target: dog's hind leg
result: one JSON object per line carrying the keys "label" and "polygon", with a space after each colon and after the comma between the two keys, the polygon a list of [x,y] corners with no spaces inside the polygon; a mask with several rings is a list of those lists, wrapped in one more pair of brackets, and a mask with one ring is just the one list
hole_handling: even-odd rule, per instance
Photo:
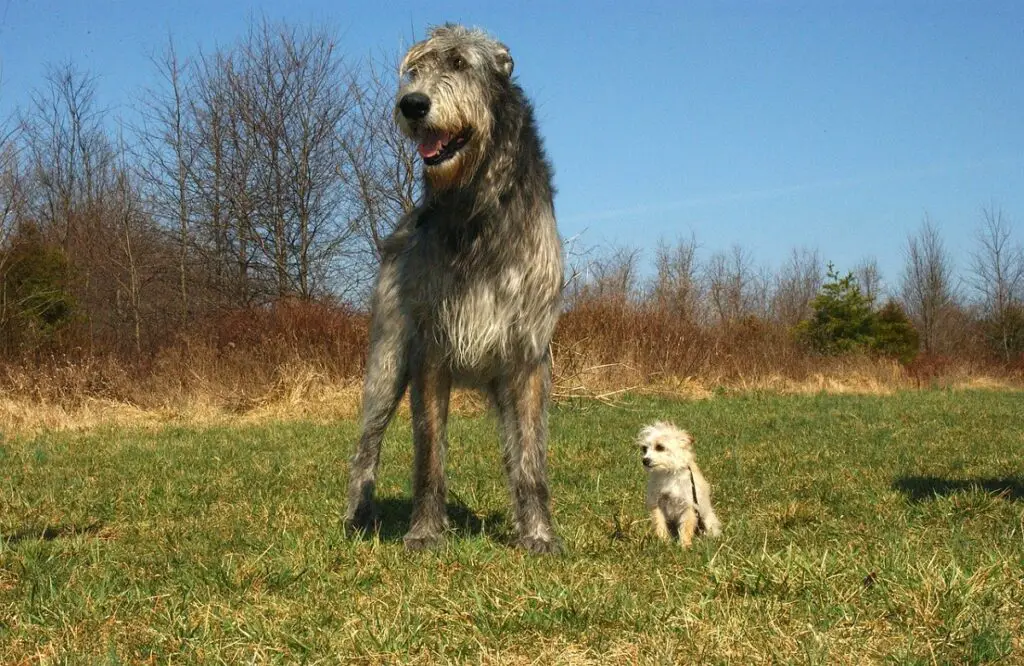
{"label": "dog's hind leg", "polygon": [[722,535],[722,524],[710,504],[699,506],[699,513],[700,523],[706,535],[711,538],[716,538]]}
{"label": "dog's hind leg", "polygon": [[546,356],[540,361],[496,381],[494,391],[499,417],[504,460],[510,488],[519,546],[535,553],[554,553],[561,551],[561,545],[553,528],[550,507],[550,494],[546,469],[547,449],[547,409],[550,393],[550,358]]}
{"label": "dog's hind leg", "polygon": [[690,464],[690,471],[693,478],[700,524],[705,534],[710,537],[715,538],[720,536],[722,532],[722,524],[714,510],[711,500],[711,488],[695,462]]}
{"label": "dog's hind leg", "polygon": [[369,351],[363,390],[361,433],[356,452],[351,461],[345,522],[349,529],[372,529],[377,518],[374,500],[375,485],[383,436],[405,392],[408,382],[408,339],[406,322],[399,306],[396,259],[393,255],[384,258],[373,296]]}

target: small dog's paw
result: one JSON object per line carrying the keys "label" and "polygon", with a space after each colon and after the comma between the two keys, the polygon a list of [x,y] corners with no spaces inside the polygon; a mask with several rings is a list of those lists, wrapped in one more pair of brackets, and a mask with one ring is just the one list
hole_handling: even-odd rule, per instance
{"label": "small dog's paw", "polygon": [[722,534],[722,527],[721,522],[716,519],[705,522],[701,521],[701,526],[704,536],[711,538],[719,538]]}
{"label": "small dog's paw", "polygon": [[443,543],[443,535],[439,533],[435,534],[421,533],[414,534],[410,533],[404,536],[403,541],[406,550],[411,551],[420,551],[436,549]]}
{"label": "small dog's paw", "polygon": [[564,553],[564,548],[560,540],[555,537],[524,536],[519,538],[515,545],[531,553],[540,555],[544,554],[557,555]]}

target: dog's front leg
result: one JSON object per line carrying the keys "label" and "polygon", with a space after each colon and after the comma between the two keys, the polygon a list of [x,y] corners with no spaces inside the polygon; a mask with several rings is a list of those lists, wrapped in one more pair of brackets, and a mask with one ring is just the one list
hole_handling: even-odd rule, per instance
{"label": "dog's front leg", "polygon": [[681,547],[688,548],[692,545],[693,538],[698,524],[698,518],[696,510],[691,506],[687,506],[683,512],[679,522],[679,539]]}
{"label": "dog's front leg", "polygon": [[438,352],[420,339],[413,343],[410,361],[411,389],[410,393],[413,422],[414,455],[412,524],[403,541],[409,550],[419,550],[435,546],[440,542],[447,524],[446,507],[446,482],[444,469],[446,445],[446,427],[451,386],[451,373]]}
{"label": "dog's front leg", "polygon": [[557,553],[562,547],[553,528],[550,507],[550,495],[547,473],[547,411],[550,394],[550,360],[546,357],[535,365],[524,368],[498,381],[495,392],[502,437],[503,455],[511,493],[519,546],[534,553]]}
{"label": "dog's front leg", "polygon": [[650,510],[650,515],[652,524],[656,537],[664,541],[671,541],[671,534],[668,526],[666,517],[664,512],[660,506],[656,506]]}
{"label": "dog's front leg", "polygon": [[370,340],[363,391],[361,434],[350,468],[345,522],[348,529],[371,530],[377,518],[374,497],[376,477],[380,459],[382,439],[408,384],[408,344],[407,323],[400,309],[398,286],[397,256],[387,253],[383,259],[373,295]]}

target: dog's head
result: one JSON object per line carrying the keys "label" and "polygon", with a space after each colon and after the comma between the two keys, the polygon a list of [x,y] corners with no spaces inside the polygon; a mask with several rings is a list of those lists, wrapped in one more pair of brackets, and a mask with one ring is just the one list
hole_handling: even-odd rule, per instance
{"label": "dog's head", "polygon": [[451,24],[432,28],[427,39],[413,45],[405,56],[400,66],[401,86],[397,95],[394,118],[402,132],[417,143],[417,150],[423,162],[426,177],[433,187],[440,189],[455,187],[472,175],[486,151],[495,119],[491,104],[511,85],[513,63],[508,47],[479,30]]}
{"label": "dog's head", "polygon": [[641,452],[643,465],[647,471],[665,471],[672,472],[680,470],[690,465],[694,461],[693,438],[688,432],[668,423],[659,421],[645,427],[640,432],[637,442]]}

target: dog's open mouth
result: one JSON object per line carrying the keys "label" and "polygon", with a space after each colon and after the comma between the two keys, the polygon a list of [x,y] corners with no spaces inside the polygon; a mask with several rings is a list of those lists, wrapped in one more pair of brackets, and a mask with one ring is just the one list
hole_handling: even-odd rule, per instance
{"label": "dog's open mouth", "polygon": [[469,139],[470,132],[468,129],[456,135],[445,132],[434,132],[429,134],[418,144],[417,149],[426,166],[434,166],[442,163],[452,158],[465,146]]}

